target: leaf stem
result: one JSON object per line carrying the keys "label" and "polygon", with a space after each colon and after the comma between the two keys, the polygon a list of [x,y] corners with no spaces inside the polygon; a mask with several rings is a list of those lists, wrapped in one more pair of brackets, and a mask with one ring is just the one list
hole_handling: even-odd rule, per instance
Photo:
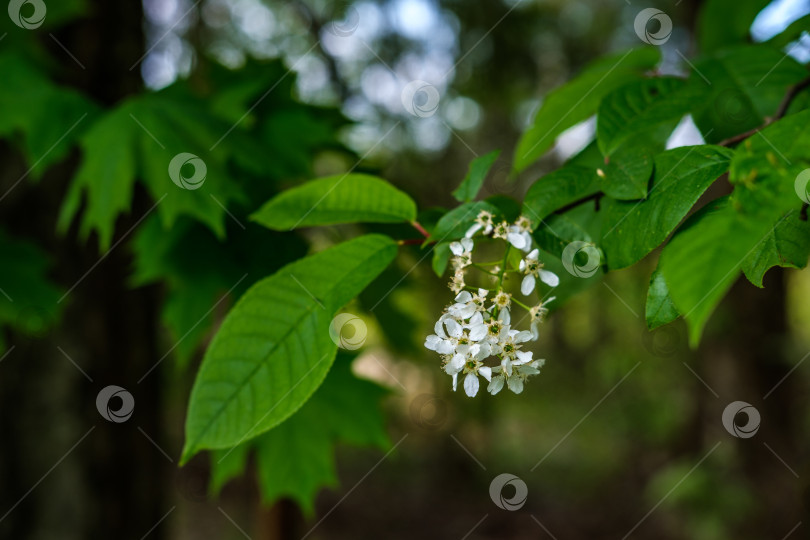
{"label": "leaf stem", "polygon": [[421,234],[426,238],[430,238],[430,234],[427,231],[418,221],[415,220],[410,222],[413,227]]}

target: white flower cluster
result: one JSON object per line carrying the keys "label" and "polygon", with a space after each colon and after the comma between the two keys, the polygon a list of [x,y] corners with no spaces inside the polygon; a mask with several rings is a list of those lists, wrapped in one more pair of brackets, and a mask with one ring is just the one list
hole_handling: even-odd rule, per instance
{"label": "white flower cluster", "polygon": [[[454,302],[446,308],[434,326],[435,333],[426,337],[425,347],[440,354],[444,371],[452,377],[455,391],[459,376],[463,375],[463,385],[467,396],[474,397],[479,391],[479,375],[488,381],[487,391],[495,395],[506,385],[515,394],[522,392],[526,378],[537,374],[546,360],[533,358],[533,352],[521,350],[524,344],[539,338],[539,326],[548,311],[545,306],[553,297],[529,307],[504,290],[504,280],[510,273],[524,274],[520,289],[523,295],[528,296],[534,293],[537,279],[554,288],[560,281],[555,274],[544,269],[537,249],[532,249],[531,222],[522,216],[513,224],[503,222],[495,224],[491,213],[482,210],[462,240],[450,244],[454,274],[448,286],[456,294]],[[484,235],[507,242],[502,265],[473,263],[474,235],[480,231]],[[497,284],[494,290],[472,287],[466,284],[467,272],[474,268],[492,277]],[[513,328],[510,311],[513,304],[525,309],[530,317],[530,329],[521,331]],[[512,247],[527,252],[515,268],[508,269],[509,252]],[[498,365],[489,366],[485,363],[493,357]]]}

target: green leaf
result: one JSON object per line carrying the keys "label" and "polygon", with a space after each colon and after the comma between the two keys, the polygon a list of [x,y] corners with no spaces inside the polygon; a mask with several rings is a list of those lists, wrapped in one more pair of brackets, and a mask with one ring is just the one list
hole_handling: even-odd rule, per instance
{"label": "green leaf", "polygon": [[735,210],[726,196],[707,205],[688,220],[662,251],[659,263],[659,268],[669,288],[670,296],[678,312],[682,313],[689,325],[690,342],[694,348],[699,341],[705,324],[719,302],[740,274],[742,262],[758,249],[758,245],[765,241],[769,232],[778,222],[769,224],[749,219]]}
{"label": "green leaf", "polygon": [[[156,202],[155,209],[166,228],[171,227],[179,216],[188,215],[205,224],[220,237],[224,236],[227,204],[245,199],[239,183],[231,172],[230,161],[235,160],[244,166],[250,164],[257,168],[256,157],[263,152],[240,130],[231,130],[232,126],[208,112],[198,100],[172,89],[167,89],[158,93],[144,95],[125,102],[103,116],[88,129],[81,139],[83,158],[81,165],[72,182],[60,212],[58,227],[63,232],[67,229],[86,198],[79,231],[84,238],[93,230],[98,231],[101,249],[106,249],[110,245],[117,216],[122,212],[129,211],[135,180],[139,179]],[[169,164],[180,153],[190,153],[199,157],[205,164],[207,171],[203,185],[198,189],[182,189],[174,184],[169,174]],[[229,133],[214,150],[212,146],[225,133]]]}
{"label": "green leaf", "polygon": [[800,269],[806,267],[810,250],[810,221],[802,220],[800,211],[794,210],[772,230],[768,234],[763,242],[757,245],[756,249],[743,261],[742,269],[749,281],[758,287],[763,287],[763,276],[771,268],[776,266]]}
{"label": "green leaf", "polygon": [[730,181],[735,185],[734,200],[741,210],[758,219],[768,222],[772,222],[787,211],[800,208],[802,201],[796,194],[796,179],[801,172],[810,166],[810,110],[806,110],[785,117],[745,140],[736,150],[731,163],[730,172]]}
{"label": "green leaf", "polygon": [[600,105],[597,120],[597,139],[607,165],[603,167],[602,190],[611,197],[622,199],[639,199],[646,197],[649,180],[652,173],[654,156],[664,150],[667,140],[683,116],[692,111],[708,93],[708,88],[687,84],[684,80],[672,77],[659,77],[632,82],[608,94]]}
{"label": "green leaf", "polygon": [[[635,148],[624,148],[616,152],[610,162],[602,168],[602,173],[599,177],[599,184],[601,189],[606,195],[622,200],[638,200],[647,196],[649,182],[653,172],[653,155],[655,151],[642,145],[637,152]],[[664,149],[662,144],[660,149]]]}
{"label": "green leaf", "polygon": [[555,214],[545,220],[533,233],[534,238],[540,248],[558,257],[562,257],[563,251],[571,242],[578,241],[590,243],[599,247],[603,224],[604,212],[596,211],[595,202],[586,202],[562,214]]}
{"label": "green leaf", "polygon": [[449,242],[439,242],[433,247],[432,264],[432,268],[434,272],[438,277],[442,277],[446,271],[451,253],[449,246]]}
{"label": "green leaf", "polygon": [[806,70],[793,59],[780,51],[765,45],[736,47],[696,62],[690,84],[710,90],[702,107],[695,111],[693,118],[707,142],[714,143],[762,125],[765,119],[775,113],[788,88],[807,76]]}
{"label": "green leaf", "polygon": [[[30,242],[12,237],[0,230],[0,251],[3,255],[3,262],[0,266],[0,326],[9,326],[22,333],[29,335],[38,335],[48,326],[55,322],[59,314],[61,291],[47,276],[51,263],[45,253],[36,245]],[[0,355],[4,348],[0,332]]]}
{"label": "green leaf", "polygon": [[483,156],[479,156],[470,163],[468,172],[461,184],[452,192],[453,196],[460,202],[470,202],[474,200],[480,190],[489,171],[500,154],[500,150],[495,150]]}
{"label": "green leaf", "polygon": [[494,215],[500,214],[499,208],[485,201],[476,201],[478,202],[463,203],[440,218],[428,241],[429,242],[434,241],[438,242],[455,240],[462,237],[472,225],[475,219],[482,210],[486,210]]}
{"label": "green leaf", "polygon": [[640,260],[659,245],[664,242],[715,179],[727,171],[733,151],[717,146],[693,146],[676,148],[659,154],[655,160],[655,172],[648,198],[643,201],[621,201],[608,198],[603,199],[605,223],[609,225],[602,239],[602,245],[605,251],[609,267],[614,270],[629,266]]}
{"label": "green leaf", "polygon": [[373,446],[384,450],[390,446],[379,405],[381,398],[388,392],[375,383],[355,377],[351,372],[349,359],[339,357],[323,384],[300,410],[275,428],[253,440],[238,446],[226,457],[227,451],[212,452],[212,487],[217,491],[229,479],[236,476],[243,470],[248,447],[255,450],[263,501],[269,504],[282,497],[289,497],[296,501],[307,515],[311,515],[316,495],[321,488],[337,486],[337,476],[335,468],[335,448],[338,443],[346,443],[355,446]]}
{"label": "green leaf", "polygon": [[707,91],[688,85],[685,80],[674,77],[656,77],[632,82],[608,94],[602,101],[599,107],[597,119],[597,141],[604,156],[609,158],[621,147],[642,134],[648,139],[664,144],[680,119],[691,111],[693,107]]}
{"label": "green leaf", "polygon": [[335,312],[367,286],[393,259],[397,251],[396,243],[382,235],[367,235],[336,246],[288,265],[251,287],[228,314],[206,352],[192,391],[186,423],[186,439],[181,462],[186,462],[199,450],[234,446],[273,427],[291,415],[309,398],[322,381],[334,358],[336,347],[329,336],[329,326]]}
{"label": "green leaf", "polygon": [[562,132],[595,114],[602,98],[610,92],[656,66],[660,59],[658,48],[645,47],[624,52],[601,59],[589,65],[576,77],[564,85],[552,91],[546,96],[529,129],[524,133],[519,142],[514,155],[514,166],[518,172],[524,169],[544,153]]}
{"label": "green leaf", "polygon": [[310,181],[300,186],[287,190],[270,200],[251,216],[252,220],[273,230],[290,230],[302,226],[325,225],[362,222],[391,223],[413,221],[416,217],[416,205],[410,197],[384,180],[370,175],[346,173]]}
{"label": "green leaf", "polygon": [[555,211],[582,198],[595,194],[599,191],[599,182],[594,170],[582,166],[572,165],[567,165],[544,176],[532,184],[525,197],[523,207],[523,212],[533,223],[538,224]]}
{"label": "green leaf", "polygon": [[[177,365],[182,369],[187,366],[193,354],[208,337],[216,321],[216,312],[222,312],[257,280],[277,270],[286,263],[306,255],[306,246],[299,241],[281,233],[272,233],[255,224],[246,224],[246,229],[230,236],[228,242],[222,242],[206,227],[187,218],[180,219],[172,228],[164,228],[158,215],[151,215],[133,234],[132,249],[134,257],[134,272],[130,281],[136,287],[160,282],[166,290],[160,319],[168,329],[172,354],[178,359]],[[273,244],[273,250],[261,250],[254,247],[265,243]],[[210,265],[211,260],[218,261],[217,265]]]}
{"label": "green leaf", "polygon": [[747,42],[749,37],[749,30],[758,13],[768,4],[771,0],[753,0],[742,2],[735,0],[710,0],[702,5],[697,24],[698,41],[701,50],[705,53]]}
{"label": "green leaf", "polygon": [[648,329],[652,330],[658,327],[669,323],[677,319],[680,315],[670,297],[668,288],[663,274],[657,268],[652,274],[647,295],[646,308],[646,321]]}
{"label": "green leaf", "polygon": [[23,150],[34,179],[39,178],[48,167],[65,157],[80,135],[91,122],[89,116],[97,111],[97,106],[80,94],[68,88],[57,86],[28,59],[12,52],[0,53],[0,71],[3,75],[3,83],[0,87],[0,136],[9,137],[20,131],[24,137]]}

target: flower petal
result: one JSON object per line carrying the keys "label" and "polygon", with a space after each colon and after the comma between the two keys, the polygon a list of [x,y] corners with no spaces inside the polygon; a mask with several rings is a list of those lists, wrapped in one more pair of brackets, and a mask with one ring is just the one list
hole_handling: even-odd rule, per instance
{"label": "flower petal", "polygon": [[501,365],[504,371],[508,376],[512,376],[512,363],[510,359],[508,358],[504,358],[501,363]]}
{"label": "flower petal", "polygon": [[472,295],[467,291],[461,291],[455,298],[455,302],[456,302],[460,304],[464,304],[470,302],[472,298]]}
{"label": "flower petal", "polygon": [[509,311],[508,308],[503,308],[499,313],[498,317],[503,323],[507,325],[511,323],[511,316]]}
{"label": "flower petal", "polygon": [[459,372],[463,369],[465,362],[464,356],[460,354],[456,354],[447,364],[444,369],[446,373],[451,375],[455,374]]}
{"label": "flower petal", "polygon": [[443,339],[435,335],[428,335],[425,340],[424,346],[430,350],[435,351],[438,346]]}
{"label": "flower petal", "polygon": [[471,341],[479,341],[488,335],[488,327],[482,323],[471,327],[470,330],[469,337]]}
{"label": "flower petal", "polygon": [[530,327],[530,331],[532,335],[534,341],[538,340],[539,338],[539,320],[535,320],[531,322]]}
{"label": "flower petal", "polygon": [[452,376],[452,381],[453,391],[456,391],[457,386],[457,382],[458,374],[456,373],[455,372]]}
{"label": "flower petal", "polygon": [[464,387],[466,394],[470,397],[475,397],[478,391],[479,387],[479,382],[477,376],[472,373],[468,373],[464,380]]}
{"label": "flower petal", "polygon": [[484,367],[479,368],[478,373],[488,381],[491,381],[492,372],[491,368],[487,366],[482,366]]}
{"label": "flower petal", "polygon": [[482,360],[486,358],[491,355],[491,348],[489,344],[485,342],[481,342],[483,343],[478,344],[478,351],[475,357],[478,360]]}
{"label": "flower petal", "polygon": [[532,239],[530,233],[525,231],[521,233],[521,234],[524,241],[524,247],[518,249],[522,249],[524,251],[528,251],[531,249]]}
{"label": "flower petal", "polygon": [[554,273],[550,271],[544,270],[539,270],[539,276],[542,281],[551,287],[555,287],[559,285],[559,277]]}
{"label": "flower petal", "polygon": [[474,244],[473,240],[471,238],[465,237],[463,238],[462,238],[460,242],[463,247],[465,252],[470,252],[473,250]]}
{"label": "flower petal", "polygon": [[539,256],[539,249],[535,248],[527,255],[526,259],[538,260]]}
{"label": "flower petal", "polygon": [[516,355],[519,360],[516,364],[525,364],[531,362],[533,353],[529,351],[517,351]]}
{"label": "flower petal", "polygon": [[449,244],[449,247],[451,251],[454,255],[459,256],[463,254],[464,250],[462,245],[460,242],[454,241]]}
{"label": "flower petal", "polygon": [[456,321],[452,319],[445,319],[444,323],[447,329],[448,334],[456,339],[462,335],[462,326]]}
{"label": "flower petal", "polygon": [[446,339],[439,342],[435,350],[440,354],[452,354],[456,351],[451,341]]}
{"label": "flower petal", "polygon": [[510,390],[517,394],[521,393],[523,389],[523,380],[519,377],[510,377],[507,382],[508,386]]}
{"label": "flower petal", "polygon": [[530,295],[534,289],[536,281],[535,280],[535,276],[531,274],[527,274],[524,278],[521,284],[521,293],[526,296]]}
{"label": "flower petal", "polygon": [[504,386],[504,376],[494,376],[488,386],[487,390],[493,395],[497,394]]}
{"label": "flower petal", "polygon": [[530,331],[525,331],[525,330],[517,333],[514,337],[515,344],[516,343],[523,343],[531,340],[532,339],[532,335]]}
{"label": "flower petal", "polygon": [[478,223],[475,223],[466,231],[465,236],[467,238],[471,238],[476,232],[482,228],[482,225]]}
{"label": "flower petal", "polygon": [[519,249],[523,249],[526,244],[524,237],[519,233],[511,232],[507,234],[507,239],[515,248]]}

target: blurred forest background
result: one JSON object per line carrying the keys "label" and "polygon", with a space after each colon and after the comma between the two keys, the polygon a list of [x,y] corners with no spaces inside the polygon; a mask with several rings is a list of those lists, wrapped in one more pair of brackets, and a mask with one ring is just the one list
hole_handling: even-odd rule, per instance
{"label": "blurred forest background", "polygon": [[[30,156],[42,156],[62,131],[20,145],[11,135],[0,142],[0,214],[6,233],[34,241],[50,256],[49,274],[61,289],[40,288],[41,299],[15,309],[4,339],[7,353],[0,362],[0,509],[2,538],[330,538],[505,538],[606,539],[623,537],[696,540],[807,537],[809,429],[807,355],[810,345],[810,272],[772,270],[762,291],[741,279],[711,321],[698,351],[689,350],[682,321],[649,333],[642,318],[651,265],[649,259],[584,291],[550,317],[536,352],[548,365],[523,394],[484,395],[474,400],[452,393],[434,355],[421,346],[448,292],[415,247],[351,308],[364,314],[370,335],[353,368],[391,389],[383,403],[390,441],[400,443],[386,459],[379,449],[341,448],[336,488],[320,492],[312,514],[287,501],[263,506],[254,471],[225,485],[218,496],[209,498],[210,464],[205,454],[177,468],[189,389],[204,343],[232,300],[214,304],[225,292],[237,296],[252,282],[306,251],[305,247],[243,221],[250,210],[286,185],[353,167],[375,172],[414,197],[421,207],[447,206],[472,157],[504,149],[484,190],[521,199],[530,183],[581,149],[594,124],[572,127],[542,161],[511,181],[508,157],[541,98],[598,55],[639,45],[632,21],[644,5],[632,1],[492,0],[362,0],[356,2],[241,0],[64,1],[47,3],[49,17],[38,31],[22,31],[0,16],[0,101],[31,99],[30,122],[0,117],[0,133],[48,125],[48,114],[74,119],[70,86],[105,108],[149,90],[200,107],[236,123],[249,114],[249,134],[274,152],[252,157],[245,141],[245,173],[260,179],[233,220],[223,215],[223,227],[243,240],[223,250],[214,235],[199,223],[177,218],[171,235],[161,234],[157,213],[140,223],[158,195],[150,186],[137,185],[132,203],[106,238],[100,218],[77,225],[59,212],[81,152],[59,147],[28,177]],[[675,74],[690,51],[700,1],[654,2],[674,21],[673,35],[662,48],[665,68]],[[136,414],[126,425],[102,422],[93,398],[107,384],[119,384],[135,394]],[[751,33],[764,41],[810,10],[808,0],[778,0],[760,13]],[[754,439],[734,439],[721,425],[722,409],[739,399],[759,409],[763,423]],[[504,471],[528,483],[528,502],[518,513],[498,509],[488,495],[490,480]],[[426,80],[440,91],[439,111],[426,119],[410,115],[401,104],[401,87],[413,80]],[[170,139],[176,131],[203,132],[188,116],[149,136]],[[350,233],[350,227],[304,233],[315,246]],[[58,87],[28,71],[20,56],[47,67]],[[109,151],[121,167],[150,167],[133,156],[116,156],[112,131]],[[56,313],[42,307],[68,291],[71,299]],[[803,63],[810,59],[810,41],[790,52]],[[21,95],[23,80],[51,96]],[[61,457],[93,425],[93,433],[75,452]],[[186,254],[184,267],[166,268],[177,251]],[[117,202],[111,194],[98,204],[113,215]],[[412,269],[378,309],[377,299]],[[95,267],[109,246],[128,240]],[[171,115],[154,102],[151,118]],[[66,289],[93,266],[93,272],[73,290]],[[0,265],[17,252],[9,241]],[[161,310],[161,298],[185,298]],[[41,272],[44,262],[29,269],[31,276]]]}

